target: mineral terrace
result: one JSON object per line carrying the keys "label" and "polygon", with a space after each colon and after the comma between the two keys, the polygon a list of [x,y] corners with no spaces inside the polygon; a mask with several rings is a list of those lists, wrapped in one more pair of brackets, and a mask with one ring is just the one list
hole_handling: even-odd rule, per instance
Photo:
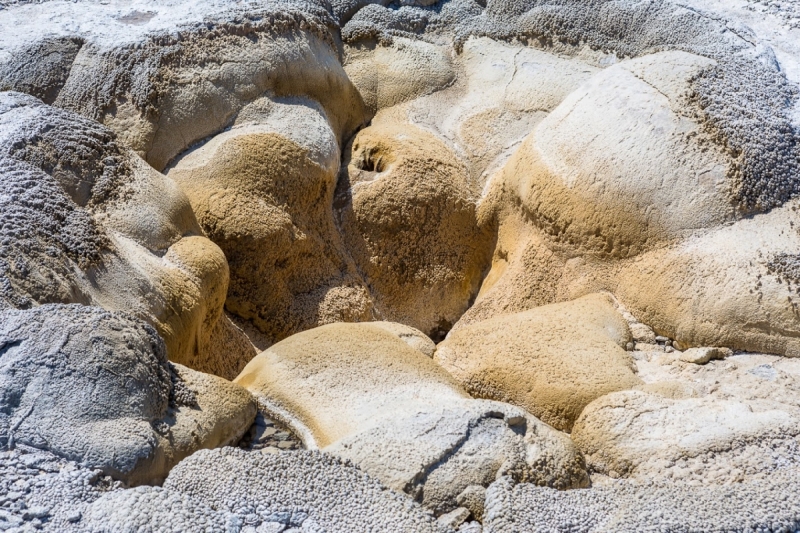
{"label": "mineral terrace", "polygon": [[800,0],[0,0],[0,532],[478,533],[800,532]]}

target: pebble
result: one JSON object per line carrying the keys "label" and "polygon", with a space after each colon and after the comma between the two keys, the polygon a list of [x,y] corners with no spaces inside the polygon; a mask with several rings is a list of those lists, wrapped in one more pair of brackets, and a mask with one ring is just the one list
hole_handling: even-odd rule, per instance
{"label": "pebble", "polygon": [[246,450],[260,450],[266,453],[274,453],[278,451],[298,450],[304,448],[300,439],[288,430],[284,428],[280,428],[276,422],[268,417],[263,412],[259,412],[252,426],[245,434],[237,446]]}
{"label": "pebble", "polygon": [[448,527],[453,529],[457,528],[469,518],[470,514],[469,510],[463,507],[458,507],[452,511],[441,516],[437,520],[438,524],[446,528]]}

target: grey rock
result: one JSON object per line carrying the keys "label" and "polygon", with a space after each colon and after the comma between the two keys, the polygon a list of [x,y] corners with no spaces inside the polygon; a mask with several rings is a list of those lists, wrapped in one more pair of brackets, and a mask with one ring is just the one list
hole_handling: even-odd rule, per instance
{"label": "grey rock", "polygon": [[103,496],[89,506],[83,521],[87,531],[130,533],[135,533],[140,531],[169,532],[195,531],[205,533],[236,533],[242,529],[242,518],[229,512],[215,510],[206,505],[183,494],[158,487],[138,487],[134,489],[113,492]]}
{"label": "grey rock", "polygon": [[[162,479],[173,464],[199,447],[218,445],[239,437],[255,414],[255,406],[246,391],[229,384],[220,386],[234,394],[227,397],[214,394],[213,384],[193,373],[168,363],[163,342],[153,328],[129,316],[80,305],[49,304],[26,311],[0,311],[0,447],[24,444],[43,449],[130,482],[141,482]],[[232,409],[222,415],[206,404],[203,412],[181,400],[180,391],[186,397],[196,398],[201,402],[226,400]],[[46,469],[46,457],[34,455],[21,459],[32,468]]]}
{"label": "grey rock", "polygon": [[796,496],[800,487],[800,477],[797,472],[786,471],[760,480],[725,486],[700,487],[696,486],[651,484],[645,485],[616,482],[608,486],[572,491],[557,491],[528,484],[513,485],[506,478],[493,484],[487,492],[487,513],[483,529],[489,533],[507,533],[516,532],[537,533],[564,531],[575,533],[630,533],[648,531],[727,533],[757,531],[796,531],[800,524],[800,505]]}
{"label": "grey rock", "polygon": [[[318,531],[336,532],[369,531],[398,532],[402,531],[431,532],[440,531],[432,516],[405,496],[386,488],[356,467],[323,453],[304,451],[272,454],[250,453],[232,448],[199,451],[173,469],[164,484],[164,490],[181,493],[218,511],[233,512],[240,516],[255,514],[262,520],[274,522],[280,514],[286,515],[285,524],[292,527],[305,526],[309,519],[318,525]],[[302,516],[295,510],[303,509]]]}
{"label": "grey rock", "polygon": [[45,305],[29,311],[0,311],[0,344],[2,352],[0,371],[0,445],[13,446],[18,443],[48,448],[58,455],[126,477],[152,457],[158,442],[152,424],[166,417],[172,385],[163,343],[152,328],[128,317],[85,306]]}

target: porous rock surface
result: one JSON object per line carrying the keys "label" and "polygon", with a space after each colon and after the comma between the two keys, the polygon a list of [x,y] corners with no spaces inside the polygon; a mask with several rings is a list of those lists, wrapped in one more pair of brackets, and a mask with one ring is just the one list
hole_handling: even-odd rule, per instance
{"label": "porous rock surface", "polygon": [[230,448],[199,452],[173,470],[163,486],[167,490],[179,492],[214,509],[230,512],[244,518],[245,524],[266,529],[262,524],[272,522],[282,523],[287,528],[297,528],[301,531],[418,531],[423,532],[448,531],[437,526],[432,516],[402,494],[387,488],[374,478],[348,463],[318,451],[286,452],[275,454],[249,453]]}
{"label": "porous rock surface", "polygon": [[[0,92],[0,115],[0,308],[7,323],[39,340],[16,339],[0,348],[0,368],[12,368],[1,412],[7,428],[0,466],[0,530],[425,531],[437,527],[495,531],[791,531],[796,529],[798,372],[788,356],[799,355],[797,194],[800,190],[800,10],[784,0],[216,0],[0,1]],[[219,445],[247,430],[241,449],[192,454],[165,486],[130,489],[85,467],[91,465],[133,483],[162,479],[174,462],[199,447]],[[252,401],[239,388],[181,365],[233,379],[257,351],[266,350],[251,366],[263,414],[248,430]],[[276,452],[264,414],[341,459],[314,452]],[[161,336],[173,365],[143,347]],[[125,322],[121,329],[88,325],[76,317]],[[94,374],[95,369],[129,368],[136,358],[135,374]],[[585,454],[594,489],[555,491],[589,483],[580,448]],[[319,324],[389,320],[365,327]],[[573,426],[574,442],[533,415],[564,430]],[[288,429],[277,445],[295,449]],[[23,442],[61,455],[25,451]]]}
{"label": "porous rock surface", "polygon": [[641,481],[650,480],[718,484],[737,482],[756,476],[760,477],[796,463],[800,457],[800,420],[797,408],[774,402],[725,400],[708,396],[695,398],[667,398],[655,392],[623,391],[607,395],[589,404],[573,426],[572,439],[585,455],[591,471],[614,478],[624,477]]}
{"label": "porous rock surface", "polygon": [[153,328],[125,315],[81,305],[44,305],[27,311],[0,310],[0,446],[12,448],[18,443],[40,448],[134,484],[158,481],[164,478],[171,467],[199,448],[220,446],[238,441],[255,417],[255,402],[247,391],[218,377],[200,373],[167,361],[164,344]]}
{"label": "porous rock surface", "polygon": [[[581,26],[562,27],[553,22],[577,7],[567,1],[552,7],[550,20],[544,10],[516,5],[518,18],[508,20],[507,29],[560,40],[564,47],[582,32],[588,41],[604,41],[617,51],[610,65],[564,99],[533,131],[489,186],[485,215],[495,217],[499,230],[492,269],[469,316],[483,319],[505,309],[521,310],[604,288],[612,292],[641,319],[661,333],[689,345],[719,346],[793,354],[796,331],[791,290],[777,281],[769,266],[795,236],[790,199],[796,186],[796,73],[787,79],[770,47],[752,45],[752,31],[732,23],[736,31],[714,30],[719,21],[700,12],[659,2],[646,14],[631,4],[619,21],[635,16],[636,23],[615,34],[599,3],[582,4]],[[795,72],[796,59],[784,55],[788,72]],[[504,5],[491,18],[508,17],[510,6]],[[679,176],[663,179],[664,173],[679,169]],[[647,43],[634,27],[650,36]],[[675,18],[667,27],[657,23]]]}
{"label": "porous rock surface", "polygon": [[742,533],[750,531],[795,531],[800,525],[800,505],[789,495],[798,490],[800,475],[795,469],[760,480],[724,486],[698,486],[659,484],[633,484],[626,482],[616,482],[612,485],[574,491],[557,491],[528,484],[514,484],[504,479],[493,484],[487,492],[484,531],[492,533],[569,531],[579,533],[659,531]]}
{"label": "porous rock surface", "polygon": [[587,484],[581,456],[576,454],[569,439],[521,409],[497,402],[471,399],[447,373],[426,356],[383,327],[370,324],[331,324],[295,335],[269,348],[252,361],[235,381],[252,392],[267,410],[282,418],[303,440],[307,447],[321,449],[350,460],[392,488],[406,492],[438,515],[455,509],[457,497],[471,485],[486,485],[506,472],[516,478],[563,489]]}
{"label": "porous rock surface", "polygon": [[412,125],[376,119],[373,124],[356,134],[339,187],[339,218],[346,246],[374,295],[376,311],[386,320],[409,324],[439,341],[466,310],[477,291],[489,260],[490,233],[478,225],[477,214],[478,190],[470,180],[466,169],[443,142],[424,130]]}
{"label": "porous rock surface", "polygon": [[0,452],[0,527],[13,533],[37,531],[88,533],[114,532],[119,533],[148,531],[175,532],[231,533],[299,531],[309,532],[390,531],[412,531],[446,533],[453,531],[436,523],[433,516],[401,494],[392,491],[352,465],[320,452],[306,452],[267,454],[224,448],[209,453],[199,452],[175,468],[162,487],[145,486],[128,489],[99,472],[42,451],[20,446],[14,450]]}
{"label": "porous rock surface", "polygon": [[223,374],[235,372],[251,357],[254,350],[222,313],[228,282],[228,266],[220,249],[203,236],[186,198],[174,183],[148,166],[108,129],[77,114],[47,106],[35,98],[15,92],[0,93],[0,203],[3,217],[0,262],[0,308],[24,309],[44,303],[71,303],[92,304],[133,314],[154,325],[165,340],[170,359],[186,365]]}
{"label": "porous rock surface", "polygon": [[20,444],[12,450],[3,449],[0,454],[0,526],[3,530],[18,533],[34,531],[86,531],[81,525],[87,506],[110,490],[119,490],[124,484],[103,475],[100,470],[90,469],[58,456]]}
{"label": "porous rock surface", "polygon": [[555,428],[568,431],[586,406],[594,400],[609,393],[631,388],[642,383],[635,373],[634,361],[624,348],[632,340],[627,323],[616,309],[612,297],[602,294],[593,294],[567,303],[553,304],[512,315],[500,315],[488,320],[463,326],[452,332],[437,348],[434,359],[454,376],[469,393],[476,397],[508,402],[520,406]]}
{"label": "porous rock surface", "polygon": [[267,345],[300,331],[331,322],[371,320],[373,313],[373,303],[370,294],[347,251],[335,226],[332,206],[340,155],[337,139],[324,110],[316,103],[307,99],[275,101],[265,97],[243,108],[232,128],[181,157],[168,173],[185,191],[204,231],[223,251],[230,265],[231,282],[226,301],[227,309],[242,319],[248,320],[258,329]]}

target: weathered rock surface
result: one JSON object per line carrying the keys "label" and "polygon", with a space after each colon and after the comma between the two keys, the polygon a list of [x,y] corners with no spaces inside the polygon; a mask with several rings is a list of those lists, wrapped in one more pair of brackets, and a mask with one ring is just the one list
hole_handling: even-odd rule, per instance
{"label": "weathered rock surface", "polygon": [[586,484],[581,457],[574,452],[570,440],[521,409],[497,402],[471,399],[448,374],[426,356],[380,326],[368,324],[332,324],[292,336],[257,356],[235,381],[250,390],[267,409],[280,416],[301,437],[308,448],[317,447],[350,460],[392,488],[404,491],[438,514],[454,510],[457,497],[471,485],[486,485],[507,471],[508,475],[563,489]]}
{"label": "weathered rock surface", "polygon": [[[682,52],[664,52],[618,63],[598,73],[571,94],[538,125],[503,169],[502,192],[518,198],[523,215],[557,245],[567,247],[573,252],[627,258],[666,240],[687,235],[690,231],[714,226],[733,220],[734,212],[731,202],[732,186],[726,183],[727,162],[721,151],[702,144],[700,126],[687,111],[690,80],[704,69],[714,65],[711,59]],[[505,201],[503,205],[514,209],[514,203]]]}
{"label": "weathered rock surface", "polygon": [[[655,330],[688,346],[712,346],[793,356],[800,354],[800,326],[797,320],[797,257],[795,253],[800,237],[795,229],[800,220],[797,200],[791,200],[781,207],[689,238],[678,244],[647,253],[623,266],[618,273],[618,296],[640,320],[652,325]],[[648,287],[647,291],[633,292],[630,283]]]}
{"label": "weathered rock surface", "polygon": [[279,102],[264,98],[242,109],[232,128],[183,156],[168,173],[187,194],[200,223],[209,238],[221,247],[230,264],[231,282],[226,301],[227,309],[241,318],[252,322],[271,344],[300,331],[336,321],[366,321],[373,317],[372,298],[344,247],[334,221],[332,206],[340,155],[337,140],[324,109],[309,99],[297,99]]}
{"label": "weathered rock surface", "polygon": [[13,451],[0,451],[0,527],[13,533],[30,531],[90,533],[112,532],[119,533],[147,531],[225,533],[300,531],[390,531],[448,532],[453,530],[438,526],[431,515],[406,497],[387,488],[355,467],[321,452],[264,454],[225,448],[208,453],[199,452],[176,467],[163,486],[127,489],[98,472],[46,453],[21,446]]}
{"label": "weathered rock surface", "polygon": [[641,381],[636,375],[633,360],[624,350],[631,337],[626,322],[615,308],[612,300],[608,295],[596,294],[565,303],[548,305],[522,313],[498,316],[488,320],[461,327],[451,333],[437,348],[434,359],[453,375],[469,393],[476,397],[508,402],[522,407],[555,428],[569,431],[586,405],[605,394],[637,386]]}
{"label": "weathered rock surface", "polygon": [[345,65],[345,70],[349,78],[358,89],[367,107],[373,114],[380,109],[388,108],[443,89],[452,83],[456,76],[450,57],[443,48],[423,41],[399,38],[394,40],[391,46],[377,46],[353,47],[348,50]]}
{"label": "weathered rock surface", "polygon": [[678,383],[686,390],[680,397],[696,397],[709,396],[722,400],[773,403],[777,402],[786,406],[797,406],[800,395],[800,359],[763,354],[742,353],[728,356],[723,360],[712,360],[702,365],[688,363],[682,360],[683,352],[666,353],[662,350],[649,352],[634,352],[639,375],[648,386],[660,383]]}
{"label": "weathered rock surface", "polygon": [[800,527],[800,507],[793,496],[800,488],[800,474],[796,471],[788,471],[760,480],[723,486],[698,486],[655,484],[642,485],[617,482],[612,485],[576,491],[557,491],[528,484],[513,484],[503,480],[494,483],[487,492],[487,507],[484,530],[490,533],[569,531],[579,533],[602,533],[620,532],[631,533],[649,530],[726,533],[743,533],[747,531],[792,531]]}
{"label": "weathered rock surface", "polygon": [[45,305],[26,311],[0,310],[0,446],[12,448],[18,443],[44,449],[133,484],[155,482],[164,478],[173,465],[198,449],[224,445],[238,441],[251,424],[256,412],[255,402],[247,391],[220,378],[168,363],[163,342],[151,327],[127,316],[80,305]]}
{"label": "weathered rock surface", "polygon": [[0,93],[0,201],[3,223],[0,232],[0,308],[26,308],[43,303],[72,303],[95,304],[111,310],[123,310],[151,323],[162,334],[172,361],[225,375],[238,370],[252,357],[253,348],[222,314],[228,282],[228,266],[220,249],[203,236],[184,194],[169,180],[151,168],[122,144],[110,130],[78,115],[42,104],[39,100],[16,92]]}
{"label": "weathered rock surface", "polygon": [[800,412],[783,404],[767,402],[724,400],[712,397],[671,399],[656,393],[640,391],[624,391],[608,395],[589,404],[575,424],[571,437],[586,456],[589,467],[595,472],[612,477],[625,477],[641,481],[650,480],[718,484],[737,482],[756,476],[760,477],[798,462],[800,455]]}
{"label": "weathered rock surface", "polygon": [[404,496],[386,487],[354,466],[324,453],[309,451],[271,454],[249,453],[229,448],[199,452],[177,466],[163,485],[165,489],[182,493],[214,509],[232,512],[244,518],[245,524],[257,527],[266,523],[275,522],[304,531],[421,531],[440,531],[431,515]]}
{"label": "weathered rock surface", "polygon": [[[246,0],[0,1],[0,92],[0,116],[0,332],[0,445],[16,447],[0,453],[0,529],[15,531],[424,531],[440,529],[503,531],[792,531],[800,527],[797,507],[800,365],[781,355],[800,355],[797,308],[800,166],[800,9],[788,0]],[[180,366],[234,378],[255,353],[278,342],[243,373],[260,397],[262,416],[247,430],[253,398],[228,382]],[[200,447],[222,445],[247,429],[240,449],[196,453],[175,469],[164,487],[126,488],[103,473],[134,483],[159,481],[176,461]],[[262,417],[265,409],[293,427],[309,446],[333,453],[277,451],[299,447]],[[584,457],[570,439],[533,416],[572,432],[586,456],[594,489],[554,491],[588,484]],[[321,323],[395,320],[356,327]],[[601,291],[615,299],[588,304]],[[28,450],[26,442],[61,455]]]}
{"label": "weathered rock surface", "polygon": [[[663,52],[622,62],[599,73],[567,98],[535,128],[493,183],[484,208],[496,216],[499,230],[493,265],[474,307],[464,319],[471,321],[508,309],[519,310],[603,289],[613,292],[637,317],[661,333],[690,346],[720,346],[793,355],[798,337],[791,286],[782,283],[792,279],[792,250],[796,243],[794,200],[767,198],[783,178],[764,175],[749,182],[743,165],[718,143],[705,115],[696,109],[699,78],[723,63],[683,52]],[[681,174],[665,180],[666,168]],[[754,152],[753,158],[768,157],[766,153]],[[514,288],[527,286],[522,295]],[[642,130],[631,138],[628,131]]]}
{"label": "weathered rock surface", "polygon": [[[195,143],[228,127],[240,109],[269,91],[277,96],[306,96],[322,103],[338,136],[346,135],[364,121],[361,99],[342,69],[331,29],[336,24],[321,2],[255,2],[245,6],[220,0],[199,6],[191,2],[111,2],[104,4],[53,1],[42,7],[32,4],[16,7],[13,16],[3,17],[2,28],[7,37],[0,59],[4,65],[0,72],[17,73],[0,81],[5,89],[28,89],[38,97],[57,90],[55,105],[75,111],[105,124],[155,168],[161,170],[176,156]],[[62,53],[57,63],[70,72],[65,81],[59,73],[41,77],[39,69],[19,66],[57,60],[49,53],[48,42],[71,39],[81,43],[75,54]],[[36,30],[47,26],[47,33]]]}
{"label": "weathered rock surface", "polygon": [[[448,87],[391,109],[391,114],[434,133],[447,144],[467,168],[471,182],[481,189],[495,172],[502,166],[536,125],[565,98],[598,70],[594,62],[580,58],[555,55],[535,48],[520,47],[486,38],[478,38],[466,41],[462,51],[452,59],[456,77]],[[353,81],[361,89],[359,78]]]}
{"label": "weathered rock surface", "polygon": [[20,445],[13,450],[0,449],[0,527],[4,531],[18,532],[41,531],[87,531],[81,522],[85,515],[87,506],[110,490],[120,490],[123,484],[105,476],[98,470],[85,468],[76,463],[43,451]]}
{"label": "weathered rock surface", "polygon": [[468,307],[477,290],[488,263],[491,234],[479,226],[476,215],[479,192],[470,182],[465,168],[445,145],[432,134],[411,125],[376,120],[371,127],[363,130],[354,138],[347,168],[338,192],[339,216],[346,246],[373,292],[377,313],[384,319],[411,325],[437,340],[442,338]]}

